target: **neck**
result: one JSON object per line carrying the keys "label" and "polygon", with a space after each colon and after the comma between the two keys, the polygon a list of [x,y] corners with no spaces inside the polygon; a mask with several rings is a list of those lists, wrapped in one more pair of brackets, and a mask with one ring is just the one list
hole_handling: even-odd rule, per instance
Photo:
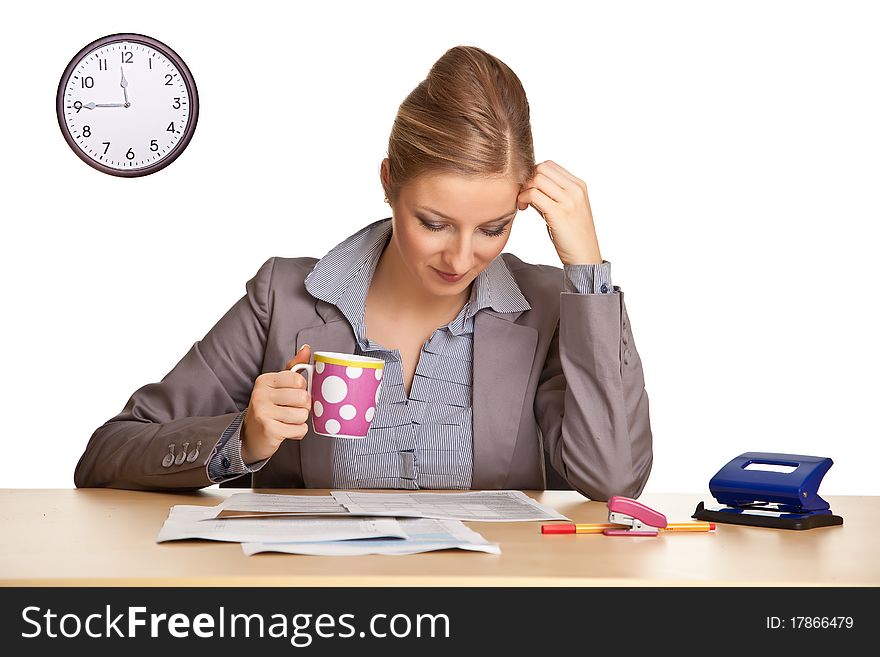
{"label": "neck", "polygon": [[470,285],[455,296],[433,294],[421,285],[419,279],[411,274],[399,256],[399,252],[392,237],[386,246],[377,264],[370,286],[369,294],[382,305],[393,305],[397,311],[398,316],[418,317],[422,320],[452,321],[470,297]]}

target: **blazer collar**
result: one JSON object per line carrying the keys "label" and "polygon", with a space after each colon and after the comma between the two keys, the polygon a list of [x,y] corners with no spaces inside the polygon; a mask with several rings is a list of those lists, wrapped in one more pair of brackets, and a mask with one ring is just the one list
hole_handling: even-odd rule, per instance
{"label": "blazer collar", "polygon": [[[338,244],[317,262],[305,280],[306,290],[318,300],[324,302],[326,306],[316,305],[316,310],[326,322],[331,311],[326,305],[344,306],[350,322],[355,323],[363,318],[363,299],[350,299],[349,295],[368,289],[377,263],[392,234],[392,218],[385,218],[369,224]],[[500,253],[474,280],[466,313],[461,320],[471,318],[481,310],[490,308],[497,313],[512,314],[511,322],[531,307],[523,295],[503,257]],[[456,325],[451,327],[456,334],[460,333],[462,326]]]}

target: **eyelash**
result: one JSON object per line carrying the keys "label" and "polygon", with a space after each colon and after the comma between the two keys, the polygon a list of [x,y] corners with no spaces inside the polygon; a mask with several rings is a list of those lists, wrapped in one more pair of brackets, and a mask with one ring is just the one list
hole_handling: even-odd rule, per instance
{"label": "eyelash", "polygon": [[[419,219],[421,225],[428,230],[436,233],[445,229],[445,225],[440,225],[432,224],[420,218]],[[481,229],[481,232],[485,235],[491,237],[499,237],[506,233],[508,229],[508,225],[506,225],[502,228],[495,231],[486,231]]]}

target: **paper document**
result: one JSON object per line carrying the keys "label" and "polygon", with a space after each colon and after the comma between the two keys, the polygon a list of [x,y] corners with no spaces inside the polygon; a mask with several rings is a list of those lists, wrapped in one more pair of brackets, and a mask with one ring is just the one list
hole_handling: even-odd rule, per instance
{"label": "paper document", "polygon": [[459,521],[417,518],[398,521],[410,538],[404,539],[368,539],[353,541],[331,541],[310,543],[272,542],[246,542],[241,545],[244,552],[248,556],[262,552],[279,552],[310,555],[343,556],[352,556],[374,554],[401,555],[447,549],[460,549],[497,554],[501,554],[500,545],[487,542],[480,534],[468,528]]}
{"label": "paper document", "polygon": [[216,507],[177,505],[172,508],[157,538],[157,543],[192,538],[234,542],[277,541],[302,541],[309,542],[385,538],[406,539],[407,535],[397,520],[392,518],[351,517],[323,519],[287,517],[218,519],[213,517],[217,511]]}
{"label": "paper document", "polygon": [[331,492],[332,496],[354,515],[413,517],[475,521],[505,521],[569,520],[553,509],[537,502],[518,490],[482,491],[460,493],[379,493]]}
{"label": "paper document", "polygon": [[537,502],[518,490],[482,491],[459,493],[379,493],[333,492],[327,497],[274,494],[237,493],[231,496],[216,510],[219,518],[259,516],[294,516],[306,513],[326,513],[334,515],[411,517],[476,521],[532,521],[569,519],[551,508]]}
{"label": "paper document", "polygon": [[316,496],[308,495],[268,494],[254,493],[235,493],[215,508],[216,517],[231,517],[271,515],[351,515],[347,509],[329,495]]}

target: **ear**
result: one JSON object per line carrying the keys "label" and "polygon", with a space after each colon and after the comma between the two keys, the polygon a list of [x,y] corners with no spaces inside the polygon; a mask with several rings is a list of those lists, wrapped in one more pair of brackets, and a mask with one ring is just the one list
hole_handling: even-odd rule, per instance
{"label": "ear", "polygon": [[387,194],[390,190],[391,186],[390,175],[390,161],[387,157],[382,160],[380,164],[380,180],[384,190]]}

